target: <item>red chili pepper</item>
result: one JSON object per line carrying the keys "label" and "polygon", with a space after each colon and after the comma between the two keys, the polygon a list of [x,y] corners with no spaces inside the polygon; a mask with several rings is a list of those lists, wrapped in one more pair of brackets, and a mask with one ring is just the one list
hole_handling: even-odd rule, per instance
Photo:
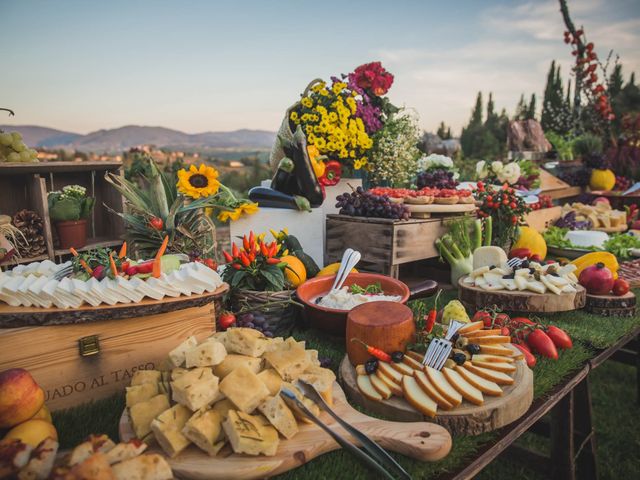
{"label": "red chili pepper", "polygon": [[240,252],[239,249],[235,243],[233,243],[232,246],[232,254],[233,258],[238,258]]}
{"label": "red chili pepper", "polygon": [[337,161],[332,161],[326,162],[325,167],[325,171],[324,176],[320,177],[319,181],[322,185],[329,186],[336,185],[339,181],[341,177],[342,171],[341,164]]}
{"label": "red chili pepper", "polygon": [[260,241],[259,247],[261,252],[264,257],[269,257],[269,251],[265,243],[261,242]]}
{"label": "red chili pepper", "polygon": [[249,238],[249,242],[252,248],[255,244],[255,236],[253,231],[250,231]]}
{"label": "red chili pepper", "polygon": [[277,252],[277,245],[275,241],[273,243],[272,241],[269,247],[269,257],[273,257]]}
{"label": "red chili pepper", "polygon": [[251,250],[251,246],[249,242],[249,240],[245,234],[243,237],[243,244],[245,251],[249,252]]}
{"label": "red chili pepper", "polygon": [[234,269],[239,270],[242,268],[240,264],[236,263],[233,263],[232,266]]}
{"label": "red chili pepper", "polygon": [[247,256],[250,262],[253,262],[255,260],[256,254],[254,251],[251,251]]}
{"label": "red chili pepper", "polygon": [[426,321],[424,331],[429,334],[432,330],[436,320],[438,310],[437,309],[437,304],[439,296],[443,290],[441,288],[437,294],[435,299],[434,306],[429,313],[425,318]]}
{"label": "red chili pepper", "polygon": [[280,258],[270,257],[266,259],[266,263],[270,265],[276,265],[280,263]]}
{"label": "red chili pepper", "polygon": [[245,252],[240,252],[240,260],[243,266],[247,267],[249,266],[251,262]]}
{"label": "red chili pepper", "polygon": [[223,250],[223,255],[227,263],[231,263],[233,261],[233,257],[227,252]]}
{"label": "red chili pepper", "polygon": [[387,362],[391,362],[392,360],[391,356],[385,352],[375,347],[367,345],[367,344],[356,338],[352,338],[351,341],[355,341],[363,345],[366,349],[368,353],[379,360]]}

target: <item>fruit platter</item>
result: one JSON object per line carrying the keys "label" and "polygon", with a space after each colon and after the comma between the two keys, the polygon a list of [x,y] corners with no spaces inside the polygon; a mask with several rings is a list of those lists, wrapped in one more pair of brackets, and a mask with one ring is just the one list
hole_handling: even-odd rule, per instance
{"label": "fruit platter", "polygon": [[[340,447],[292,403],[285,401],[279,393],[283,387],[293,391],[306,408],[327,423],[334,424],[300,389],[298,381],[311,385],[328,405],[343,418],[386,448],[418,459],[434,461],[444,457],[451,449],[451,436],[440,426],[422,421],[407,423],[388,422],[368,417],[349,406],[333,372],[321,366],[317,352],[291,337],[268,338],[253,328],[233,328],[215,334],[200,343],[193,337],[188,338],[173,349],[160,370],[136,371],[126,392],[126,409],[119,424],[120,436],[123,441],[142,441],[153,446],[149,451],[163,453],[177,476],[181,478],[264,478],[295,468],[317,456]],[[419,432],[429,432],[427,437]]]}

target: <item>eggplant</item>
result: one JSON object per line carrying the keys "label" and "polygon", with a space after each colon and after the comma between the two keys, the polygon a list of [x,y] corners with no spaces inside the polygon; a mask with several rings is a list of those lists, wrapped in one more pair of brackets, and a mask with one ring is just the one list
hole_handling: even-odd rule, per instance
{"label": "eggplant", "polygon": [[283,157],[279,163],[275,174],[272,179],[271,188],[278,191],[291,195],[298,194],[296,181],[294,173],[294,163],[289,157]]}
{"label": "eggplant", "polygon": [[282,192],[266,187],[257,186],[249,190],[248,195],[250,200],[257,203],[261,207],[284,208],[305,211],[311,211],[309,200],[303,196],[286,194]]}
{"label": "eggplant", "polygon": [[318,207],[322,205],[324,198],[321,186],[316,176],[310,159],[308,155],[306,137],[299,125],[293,136],[293,143],[288,145],[283,146],[286,155],[293,160],[294,166],[294,173],[299,189],[299,194],[303,196],[309,200],[311,207]]}

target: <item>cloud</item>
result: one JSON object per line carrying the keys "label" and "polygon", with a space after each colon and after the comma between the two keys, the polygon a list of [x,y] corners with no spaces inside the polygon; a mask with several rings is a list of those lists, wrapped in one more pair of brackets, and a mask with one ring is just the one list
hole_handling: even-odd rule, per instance
{"label": "cloud", "polygon": [[[562,35],[565,28],[557,0],[547,0],[489,6],[478,15],[479,41],[470,39],[466,44],[452,49],[430,48],[384,49],[374,52],[397,77],[392,93],[393,101],[414,107],[420,114],[422,127],[434,131],[442,119],[458,133],[468,120],[477,92],[481,91],[486,95],[492,91],[498,108],[505,107],[511,114],[521,94],[527,97],[536,92],[539,106],[550,61],[554,59],[560,63],[565,83],[570,77],[572,58],[569,47],[562,42]],[[612,18],[615,7],[601,0],[582,0],[570,4],[570,11],[576,25],[584,25],[589,40],[595,43],[597,51],[603,60],[612,48],[620,55],[626,74],[640,68],[640,59],[636,47],[640,41],[640,18]]]}

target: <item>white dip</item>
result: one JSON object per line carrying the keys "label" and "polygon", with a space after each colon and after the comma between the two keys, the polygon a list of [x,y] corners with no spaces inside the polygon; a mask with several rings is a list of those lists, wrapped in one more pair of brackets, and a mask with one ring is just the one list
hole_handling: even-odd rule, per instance
{"label": "white dip", "polygon": [[319,303],[319,305],[327,308],[343,310],[350,310],[357,306],[367,302],[382,301],[393,301],[397,302],[401,300],[401,296],[377,294],[371,295],[350,293],[347,286],[342,288],[342,289],[331,292],[324,296]]}

